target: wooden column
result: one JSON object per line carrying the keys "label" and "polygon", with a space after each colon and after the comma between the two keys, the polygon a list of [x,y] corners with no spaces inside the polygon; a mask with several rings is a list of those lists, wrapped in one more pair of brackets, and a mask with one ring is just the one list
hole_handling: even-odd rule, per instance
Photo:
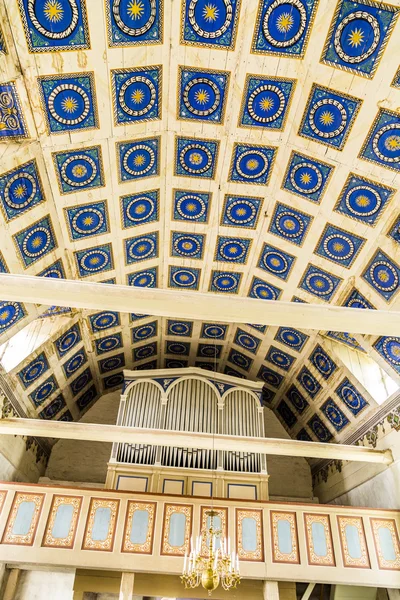
{"label": "wooden column", "polygon": [[128,572],[123,572],[122,575],[120,590],[119,600],[132,600],[133,598],[134,577],[135,577],[134,573]]}
{"label": "wooden column", "polygon": [[14,568],[10,571],[3,596],[3,600],[14,600],[16,593],[17,586],[20,574],[20,569]]}
{"label": "wooden column", "polygon": [[266,600],[279,600],[279,593],[278,582],[268,581],[264,581],[263,592],[263,599]]}

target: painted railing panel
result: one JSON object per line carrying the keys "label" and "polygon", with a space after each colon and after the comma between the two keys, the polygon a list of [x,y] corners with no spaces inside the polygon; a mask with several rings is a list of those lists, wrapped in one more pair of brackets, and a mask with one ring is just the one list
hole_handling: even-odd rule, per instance
{"label": "painted railing panel", "polygon": [[[197,536],[207,523],[206,511],[210,506],[210,499],[96,489],[68,488],[0,482],[0,562],[65,566],[110,570],[180,574],[185,553],[189,550],[191,536]],[[222,530],[228,533],[241,562],[241,572],[244,578],[352,584],[400,588],[400,512],[329,505],[215,499],[212,506],[218,515]],[[206,540],[203,540],[201,551],[206,551]]]}

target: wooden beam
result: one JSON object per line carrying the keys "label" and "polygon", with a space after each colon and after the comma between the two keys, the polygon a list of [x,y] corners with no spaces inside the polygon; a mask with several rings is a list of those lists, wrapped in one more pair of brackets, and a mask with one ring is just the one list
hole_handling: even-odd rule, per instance
{"label": "wooden beam", "polygon": [[380,451],[364,447],[300,441],[295,440],[268,438],[240,437],[236,436],[154,429],[146,429],[121,426],[81,423],[72,423],[57,421],[46,421],[38,419],[22,419],[16,418],[0,420],[0,434],[11,435],[21,435],[63,439],[70,439],[103,442],[117,442],[133,444],[145,444],[159,446],[206,449],[211,450],[252,452],[270,455],[295,456],[313,458],[336,459],[352,461],[390,464],[394,461],[390,450]]}
{"label": "wooden beam", "polygon": [[26,275],[0,274],[0,298],[5,300],[96,310],[112,310],[123,313],[134,313],[173,318],[182,318],[231,323],[246,323],[250,321],[256,324],[276,326],[289,326],[306,329],[328,330],[375,335],[400,335],[400,311],[371,310],[332,306],[325,304],[308,304],[254,299],[232,295],[135,287],[30,276]]}

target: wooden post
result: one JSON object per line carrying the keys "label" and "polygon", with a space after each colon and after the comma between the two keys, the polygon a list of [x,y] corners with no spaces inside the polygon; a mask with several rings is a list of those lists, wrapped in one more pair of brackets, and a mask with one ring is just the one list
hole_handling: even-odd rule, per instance
{"label": "wooden post", "polygon": [[119,600],[132,600],[133,598],[134,577],[135,577],[134,573],[128,572],[123,572],[122,575],[120,590]]}
{"label": "wooden post", "polygon": [[16,593],[17,586],[20,574],[20,569],[14,568],[10,571],[3,596],[3,600],[14,600]]}
{"label": "wooden post", "polygon": [[279,593],[278,582],[268,581],[264,581],[263,592],[263,599],[266,600],[279,600]]}

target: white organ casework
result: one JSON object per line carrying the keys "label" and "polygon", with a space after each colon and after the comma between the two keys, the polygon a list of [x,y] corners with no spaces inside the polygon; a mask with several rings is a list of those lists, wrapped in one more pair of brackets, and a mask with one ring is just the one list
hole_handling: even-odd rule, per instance
{"label": "white organ casework", "polygon": [[[196,368],[143,371],[124,371],[125,382],[118,413],[118,425],[132,427],[242,436],[264,437],[264,416],[261,402],[263,384]],[[176,447],[161,447],[143,444],[114,443],[108,468],[106,487],[123,490],[198,496],[257,499],[268,500],[268,479],[266,455],[210,449],[199,449]]]}

